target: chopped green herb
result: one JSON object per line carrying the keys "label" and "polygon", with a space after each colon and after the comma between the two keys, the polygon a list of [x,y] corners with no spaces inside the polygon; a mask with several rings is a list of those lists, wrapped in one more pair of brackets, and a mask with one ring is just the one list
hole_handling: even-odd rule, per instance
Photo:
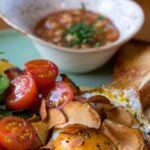
{"label": "chopped green herb", "polygon": [[106,17],[101,15],[100,17],[99,15],[97,19],[100,20],[105,20],[106,18]]}
{"label": "chopped green herb", "polygon": [[81,3],[81,9],[85,11],[86,9],[86,7],[84,3]]}
{"label": "chopped green herb", "polygon": [[86,132],[85,138],[86,137],[87,139],[91,138],[91,136],[89,132]]}
{"label": "chopped green herb", "polygon": [[73,37],[71,41],[68,45],[69,47],[73,47],[77,45],[80,46],[83,44],[90,43],[94,42],[93,41],[93,36],[94,36],[96,32],[95,28],[83,22],[82,22],[75,24],[68,29],[65,33],[64,36],[65,41],[67,39],[65,38],[69,35],[71,35]]}
{"label": "chopped green herb", "polygon": [[97,30],[98,34],[102,35],[103,33],[104,35],[104,30],[105,29],[101,28]]}
{"label": "chopped green herb", "polygon": [[94,46],[94,48],[96,48],[100,47],[100,43],[97,42]]}
{"label": "chopped green herb", "polygon": [[109,145],[112,143],[109,141],[104,141],[104,144]]}

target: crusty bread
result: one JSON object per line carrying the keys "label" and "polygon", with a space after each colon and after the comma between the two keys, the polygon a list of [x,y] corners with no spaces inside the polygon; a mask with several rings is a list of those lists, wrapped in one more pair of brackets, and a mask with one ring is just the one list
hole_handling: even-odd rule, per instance
{"label": "crusty bread", "polygon": [[116,57],[116,59],[113,76],[114,77],[114,81],[123,81],[130,82],[133,86],[137,87],[140,93],[142,103],[144,108],[150,105],[150,45],[146,43],[142,43],[133,41],[132,42],[125,44],[118,53]]}

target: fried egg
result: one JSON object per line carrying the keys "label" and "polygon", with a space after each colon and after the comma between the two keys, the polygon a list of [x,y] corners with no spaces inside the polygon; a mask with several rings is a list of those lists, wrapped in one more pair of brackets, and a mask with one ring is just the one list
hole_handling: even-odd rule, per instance
{"label": "fried egg", "polygon": [[117,148],[116,147],[108,137],[99,131],[91,129],[88,129],[76,127],[71,127],[73,128],[69,128],[61,130],[55,130],[52,137],[55,150],[117,150]]}

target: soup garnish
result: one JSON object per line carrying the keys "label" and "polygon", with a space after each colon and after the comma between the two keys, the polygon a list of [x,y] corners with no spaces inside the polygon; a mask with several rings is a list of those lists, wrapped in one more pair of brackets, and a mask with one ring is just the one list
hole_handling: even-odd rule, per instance
{"label": "soup garnish", "polygon": [[63,10],[55,12],[50,13],[47,17],[41,20],[36,26],[34,31],[37,36],[49,42],[59,46],[71,48],[76,48],[80,49],[93,48],[100,47],[104,45],[109,44],[115,41],[119,38],[119,32],[110,19],[100,14],[90,11],[86,10],[84,7],[81,9]]}

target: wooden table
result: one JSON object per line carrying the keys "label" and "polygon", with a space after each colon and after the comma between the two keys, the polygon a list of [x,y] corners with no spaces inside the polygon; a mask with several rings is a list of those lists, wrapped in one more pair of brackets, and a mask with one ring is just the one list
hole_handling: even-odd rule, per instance
{"label": "wooden table", "polygon": [[9,26],[0,19],[0,30],[3,29],[11,28]]}

